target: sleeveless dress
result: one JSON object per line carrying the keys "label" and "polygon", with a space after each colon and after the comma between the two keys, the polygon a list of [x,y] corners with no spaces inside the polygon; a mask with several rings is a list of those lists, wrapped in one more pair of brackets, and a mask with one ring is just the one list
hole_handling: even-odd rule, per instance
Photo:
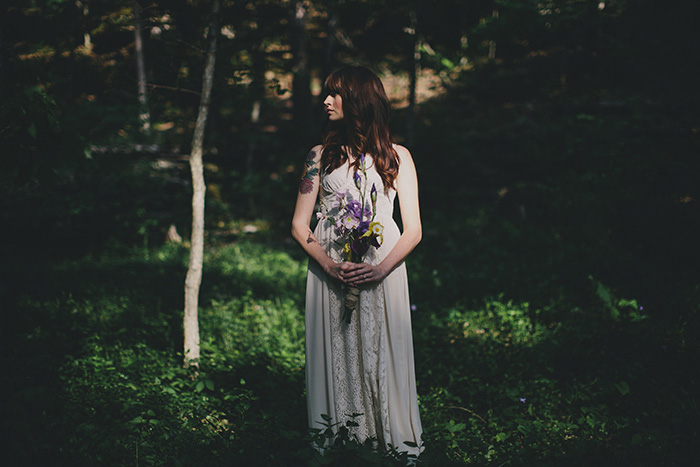
{"label": "sleeveless dress", "polygon": [[[380,283],[360,287],[360,310],[353,313],[349,324],[341,320],[344,295],[342,283],[328,277],[316,261],[310,260],[307,279],[306,298],[306,381],[309,424],[311,428],[324,428],[322,415],[331,416],[331,422],[344,424],[354,414],[363,414],[353,419],[359,426],[350,428],[350,433],[359,443],[374,438],[379,446],[391,444],[398,450],[418,455],[421,449],[405,445],[406,440],[420,446],[422,430],[417,401],[408,284],[405,263],[401,263]],[[380,248],[371,247],[364,257],[365,262],[376,266],[390,252],[400,237],[400,231],[393,219],[393,209],[396,191],[383,189],[382,181],[368,156],[367,176],[370,188],[374,182],[378,190],[376,220],[384,225],[383,242]],[[351,199],[360,200],[360,193],[353,181],[353,171],[347,163],[332,172],[320,174],[320,202],[330,207],[337,199],[337,192],[348,192]],[[334,261],[342,261],[340,248],[333,240],[338,237],[334,228],[327,219],[321,219],[313,232],[315,237]]]}

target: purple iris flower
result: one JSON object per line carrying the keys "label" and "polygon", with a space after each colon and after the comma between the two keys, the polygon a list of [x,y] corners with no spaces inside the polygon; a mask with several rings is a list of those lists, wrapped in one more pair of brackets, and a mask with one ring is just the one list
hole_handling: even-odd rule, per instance
{"label": "purple iris flower", "polygon": [[361,178],[358,172],[356,170],[353,175],[353,178],[356,186],[359,190],[361,187]]}
{"label": "purple iris flower", "polygon": [[376,203],[377,199],[377,192],[376,185],[373,183],[370,194],[370,196],[372,203]]}
{"label": "purple iris flower", "polygon": [[360,234],[364,234],[369,228],[370,221],[361,221],[358,227],[358,231]]}
{"label": "purple iris flower", "polygon": [[361,212],[362,208],[360,202],[356,200],[353,200],[348,203],[347,207],[347,211],[356,219],[360,219],[361,215]]}
{"label": "purple iris flower", "polygon": [[364,164],[365,160],[365,156],[364,153],[360,155],[360,160],[361,164]]}
{"label": "purple iris flower", "polygon": [[359,238],[354,240],[351,244],[351,248],[353,252],[358,256],[356,257],[362,258],[369,248],[369,244],[362,238]]}

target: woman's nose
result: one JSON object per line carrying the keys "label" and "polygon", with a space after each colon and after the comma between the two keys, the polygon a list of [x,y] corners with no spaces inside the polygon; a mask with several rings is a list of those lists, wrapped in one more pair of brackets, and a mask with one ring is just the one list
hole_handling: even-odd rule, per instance
{"label": "woman's nose", "polygon": [[330,95],[328,95],[324,100],[324,102],[323,100],[324,105],[329,105],[332,99]]}

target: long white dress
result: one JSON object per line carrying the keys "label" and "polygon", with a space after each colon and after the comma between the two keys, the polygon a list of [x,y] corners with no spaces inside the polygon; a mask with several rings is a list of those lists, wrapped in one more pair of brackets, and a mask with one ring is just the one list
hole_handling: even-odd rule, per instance
{"label": "long white dress", "polygon": [[[349,430],[360,443],[374,437],[380,445],[393,445],[397,450],[417,454],[421,449],[405,445],[407,441],[419,445],[422,431],[417,402],[408,284],[405,264],[401,263],[379,284],[361,287],[359,313],[353,313],[350,324],[342,322],[341,315],[344,299],[344,294],[340,283],[328,277],[317,263],[310,259],[307,281],[306,299],[306,378],[309,425],[313,428],[323,428],[322,414],[331,416],[331,423],[345,424],[352,414],[363,414],[353,420],[360,425]],[[400,237],[400,231],[393,219],[393,209],[396,192],[392,189],[385,191],[381,180],[368,157],[367,176],[370,188],[373,182],[379,190],[376,219],[384,225],[383,242],[380,248],[371,247],[363,260],[370,264],[377,264],[389,253]],[[348,190],[353,199],[360,200],[360,193],[353,183],[353,171],[347,163],[328,174],[320,173],[320,201],[328,207],[337,200],[337,192]],[[342,261],[339,246],[333,241],[337,234],[329,221],[321,219],[314,232],[315,237],[334,261]]]}

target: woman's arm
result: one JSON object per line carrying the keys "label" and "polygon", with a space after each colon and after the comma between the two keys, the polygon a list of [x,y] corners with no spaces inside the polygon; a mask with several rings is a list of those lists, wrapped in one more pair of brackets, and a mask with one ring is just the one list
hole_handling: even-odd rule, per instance
{"label": "woman's arm", "polygon": [[414,163],[409,151],[402,146],[395,146],[400,159],[399,171],[396,182],[399,204],[403,226],[403,231],[396,244],[380,264],[374,266],[364,263],[355,265],[350,263],[343,265],[343,278],[352,285],[359,285],[383,280],[397,265],[401,263],[420,241],[422,237],[422,230],[419,205],[417,176]]}
{"label": "woman's arm", "polygon": [[305,162],[305,167],[299,187],[293,219],[291,232],[295,240],[299,243],[309,256],[319,264],[327,274],[341,281],[345,280],[341,277],[341,267],[343,263],[339,264],[333,261],[318,242],[310,228],[310,224],[320,187],[320,163],[322,146],[316,145],[309,153]]}

